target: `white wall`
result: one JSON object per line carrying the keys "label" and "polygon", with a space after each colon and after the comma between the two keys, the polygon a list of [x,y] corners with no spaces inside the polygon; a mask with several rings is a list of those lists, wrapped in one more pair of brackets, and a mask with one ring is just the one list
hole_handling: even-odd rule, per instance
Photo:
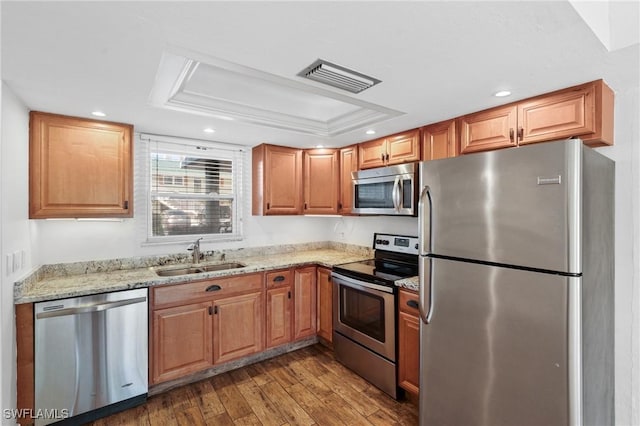
{"label": "white wall", "polygon": [[[1,328],[0,339],[2,350],[0,355],[1,389],[1,408],[14,408],[16,404],[15,320],[13,305],[13,283],[32,267],[34,262],[31,256],[31,225],[28,219],[28,149],[28,110],[14,94],[10,88],[2,83],[0,158],[0,175],[1,223],[0,228],[2,271],[0,291],[0,322]],[[25,263],[19,271],[8,273],[6,262],[6,254],[24,251],[26,256]],[[3,418],[3,424],[9,421]]]}

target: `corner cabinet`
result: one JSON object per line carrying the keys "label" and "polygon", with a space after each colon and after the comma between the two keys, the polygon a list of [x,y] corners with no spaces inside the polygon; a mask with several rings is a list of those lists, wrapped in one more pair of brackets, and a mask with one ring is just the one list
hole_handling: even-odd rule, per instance
{"label": "corner cabinet", "polygon": [[418,307],[418,296],[416,292],[411,291],[404,289],[400,289],[399,294],[398,343],[398,386],[404,389],[414,395],[418,395],[420,383],[420,321]]}
{"label": "corner cabinet", "polygon": [[332,338],[333,328],[332,324],[333,318],[333,294],[331,276],[331,270],[323,267],[317,267],[317,274],[318,297],[317,304],[317,321],[318,329],[317,334],[327,342],[332,344]]}
{"label": "corner cabinet", "polygon": [[252,215],[297,215],[302,213],[302,182],[303,178],[302,165],[302,150],[280,146],[264,144],[252,148]]}
{"label": "corner cabinet", "polygon": [[29,159],[30,187],[29,217],[32,219],[53,218],[133,217],[133,195],[132,139],[133,129],[132,125],[92,120],[33,111],[30,114],[30,154]]}

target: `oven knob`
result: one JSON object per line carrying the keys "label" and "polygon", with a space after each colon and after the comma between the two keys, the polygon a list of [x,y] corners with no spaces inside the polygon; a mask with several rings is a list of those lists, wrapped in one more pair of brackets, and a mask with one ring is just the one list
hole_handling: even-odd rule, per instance
{"label": "oven knob", "polygon": [[415,249],[418,250],[419,248],[419,246],[417,242],[415,245]]}
{"label": "oven knob", "polygon": [[387,240],[383,240],[382,243],[384,245],[389,245],[389,241]]}
{"label": "oven knob", "polygon": [[374,242],[377,244],[382,244],[382,240],[378,239]]}

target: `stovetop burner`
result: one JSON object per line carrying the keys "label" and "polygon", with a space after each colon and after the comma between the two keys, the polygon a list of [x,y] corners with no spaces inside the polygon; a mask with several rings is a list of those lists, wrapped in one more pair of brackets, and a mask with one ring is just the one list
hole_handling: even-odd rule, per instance
{"label": "stovetop burner", "polygon": [[410,237],[375,233],[374,240],[375,258],[357,262],[353,262],[334,266],[334,271],[344,275],[359,279],[384,285],[394,285],[394,281],[418,275],[418,254],[417,237]]}

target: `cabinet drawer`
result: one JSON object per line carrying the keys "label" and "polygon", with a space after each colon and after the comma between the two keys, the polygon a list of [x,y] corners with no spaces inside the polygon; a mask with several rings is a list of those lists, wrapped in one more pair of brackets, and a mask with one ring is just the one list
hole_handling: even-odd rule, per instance
{"label": "cabinet drawer", "polygon": [[418,302],[419,298],[418,293],[410,290],[400,289],[399,294],[399,310],[412,315],[419,316]]}
{"label": "cabinet drawer", "polygon": [[251,274],[245,275],[220,278],[153,288],[153,307],[178,303],[182,303],[186,301],[201,299],[215,299],[243,292],[261,290],[263,286],[262,282],[263,274]]}
{"label": "cabinet drawer", "polygon": [[292,284],[292,279],[293,275],[291,269],[282,270],[274,271],[266,273],[266,284],[267,288],[271,288],[283,286],[288,286]]}

